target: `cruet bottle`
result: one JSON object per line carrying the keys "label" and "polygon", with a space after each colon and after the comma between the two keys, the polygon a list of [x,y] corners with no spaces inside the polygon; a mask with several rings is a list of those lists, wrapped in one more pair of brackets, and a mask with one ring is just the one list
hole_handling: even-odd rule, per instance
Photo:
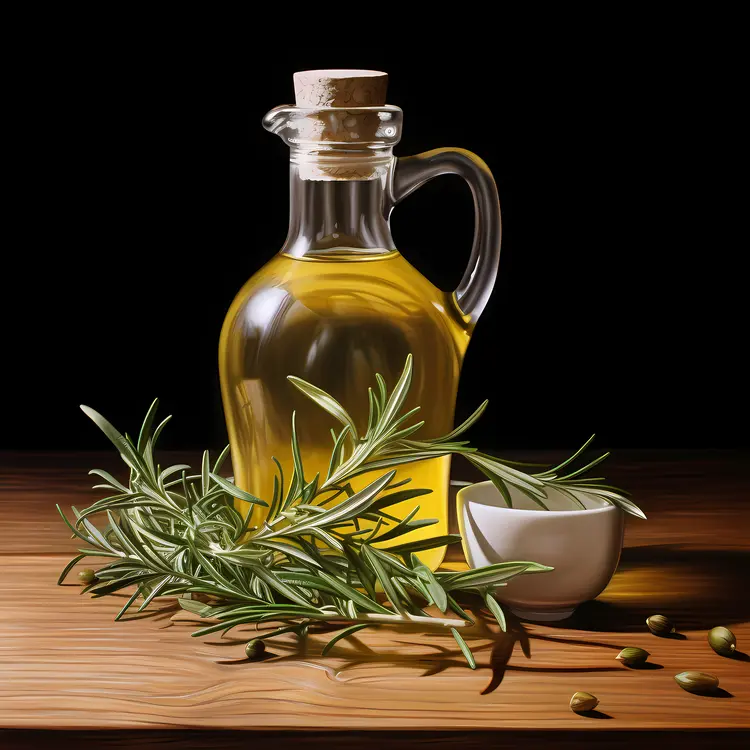
{"label": "cruet bottle", "polygon": [[[341,426],[288,382],[287,375],[300,377],[332,395],[352,416],[360,433],[366,429],[369,411],[368,392],[379,372],[392,389],[410,352],[413,356],[413,381],[405,409],[419,405],[425,424],[418,437],[430,438],[451,432],[462,360],[473,329],[486,304],[496,278],[500,248],[500,211],[495,183],[485,162],[469,151],[446,147],[402,159],[392,155],[402,129],[402,110],[385,102],[386,73],[360,70],[318,70],[294,74],[296,105],[273,108],[264,119],[264,128],[280,136],[290,148],[290,219],[288,236],[281,250],[243,286],[228,311],[220,338],[220,378],[236,485],[266,501],[273,495],[274,456],[288,478],[292,472],[291,415],[296,411],[296,431],[307,477],[325,476],[333,445],[330,429]],[[475,235],[468,267],[456,291],[441,292],[396,250],[389,228],[389,215],[394,206],[427,181],[441,174],[458,174],[468,182],[475,204]],[[433,490],[420,498],[419,518],[436,518],[437,524],[412,531],[398,543],[447,534],[450,456],[402,465],[393,481],[411,477],[410,486]],[[433,571],[442,562],[445,547],[418,554]],[[252,523],[262,523],[264,508],[255,506]],[[378,476],[362,475],[357,490]],[[409,507],[392,509],[397,517],[413,508]]]}

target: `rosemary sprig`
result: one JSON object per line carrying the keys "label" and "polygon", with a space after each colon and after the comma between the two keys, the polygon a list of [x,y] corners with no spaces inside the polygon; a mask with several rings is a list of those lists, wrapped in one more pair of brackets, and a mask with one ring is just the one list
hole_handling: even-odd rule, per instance
{"label": "rosemary sprig", "polygon": [[[429,493],[427,489],[398,489],[410,480],[394,483],[394,466],[458,452],[487,474],[510,502],[509,487],[517,488],[542,505],[550,485],[571,494],[582,487],[631,512],[636,507],[615,490],[579,479],[581,472],[561,473],[570,463],[533,475],[525,474],[457,440],[483,413],[486,401],[467,421],[444,437],[420,442],[412,437],[424,423],[406,424],[419,410],[401,413],[412,380],[411,355],[391,395],[379,374],[376,389],[369,389],[370,417],[366,433],[360,436],[352,419],[334,398],[309,383],[290,376],[290,382],[337,419],[343,428],[333,435],[333,449],[326,477],[306,478],[296,433],[296,416],[292,420],[294,469],[287,486],[278,461],[273,497],[266,501],[243,490],[218,474],[229,450],[225,449],[212,466],[208,451],[203,454],[200,473],[191,475],[187,464],[162,468],[154,461],[155,444],[169,417],[152,431],[158,400],[151,405],[136,442],[122,434],[94,409],[81,407],[113,443],[131,472],[126,485],[100,469],[91,471],[105,482],[95,486],[112,493],[80,512],[74,507],[75,524],[57,507],[72,533],[86,545],[61,573],[59,584],[78,561],[88,556],[111,558],[84,589],[97,598],[134,586],[134,590],[116,620],[141,598],[140,612],[157,596],[177,596],[182,608],[217,621],[193,633],[200,636],[250,623],[275,622],[282,626],[259,637],[263,639],[291,631],[303,635],[313,622],[340,623],[343,629],[325,648],[367,626],[414,624],[450,628],[471,667],[475,666],[470,650],[457,630],[471,621],[454,597],[467,594],[486,604],[504,631],[505,617],[493,594],[516,575],[544,572],[551,569],[534,562],[508,562],[462,572],[435,572],[421,563],[415,553],[461,540],[455,533],[379,548],[380,541],[392,544],[407,533],[437,521],[414,519],[418,506],[403,519],[391,514],[392,505]],[[385,472],[356,493],[352,488],[351,479],[376,469]],[[261,526],[250,526],[253,506],[269,508]],[[235,508],[234,497],[251,504],[244,518]],[[106,517],[105,525],[95,526],[92,516]],[[211,605],[198,600],[193,595],[211,596]],[[428,612],[434,605],[442,616]]]}
{"label": "rosemary sprig", "polygon": [[369,389],[370,413],[367,433],[359,439],[353,422],[341,405],[327,393],[296,377],[287,378],[300,390],[343,424],[345,429],[335,438],[339,449],[346,440],[353,450],[346,462],[341,463],[335,473],[327,478],[326,484],[339,484],[363,473],[390,468],[397,465],[450,454],[461,454],[492,481],[501,493],[510,508],[512,504],[509,488],[515,488],[546,510],[547,489],[554,488],[569,498],[575,507],[583,507],[575,492],[584,492],[618,506],[627,513],[645,519],[645,514],[619,490],[596,480],[581,478],[585,473],[608,457],[608,452],[575,471],[570,468],[595,439],[593,435],[572,456],[556,466],[531,475],[512,467],[511,463],[479,451],[466,441],[457,440],[481,417],[488,404],[486,399],[471,416],[447,435],[429,440],[417,440],[412,437],[423,425],[422,421],[405,427],[406,422],[419,412],[419,406],[401,416],[397,416],[404,403],[412,379],[412,358],[409,354],[402,374],[391,396],[387,398],[387,391],[383,378],[377,375],[378,392]]}

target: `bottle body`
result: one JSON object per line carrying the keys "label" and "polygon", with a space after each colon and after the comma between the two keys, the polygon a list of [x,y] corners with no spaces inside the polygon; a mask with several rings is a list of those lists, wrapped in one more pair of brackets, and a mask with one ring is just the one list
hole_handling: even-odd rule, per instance
{"label": "bottle body", "polygon": [[[295,257],[282,253],[274,257],[239,292],[225,320],[220,343],[220,374],[236,484],[265,500],[273,496],[274,457],[280,462],[286,478],[292,474],[291,415],[296,412],[296,426],[306,477],[325,476],[333,446],[330,430],[341,425],[286,381],[289,374],[299,377],[329,392],[351,414],[361,434],[366,431],[369,406],[368,387],[376,387],[375,372],[383,376],[390,389],[395,385],[409,353],[414,357],[413,382],[405,408],[422,407],[418,418],[426,421],[419,435],[428,439],[451,431],[461,364],[470,334],[451,294],[438,290],[396,251],[339,248],[334,251]],[[449,456],[399,466],[395,482],[411,477],[410,488],[428,488],[432,493],[419,498],[420,510],[415,518],[435,518],[438,522],[399,539],[398,544],[448,533]],[[418,554],[432,570],[442,562],[445,547]],[[355,491],[379,476],[373,473],[358,477],[353,484]],[[392,510],[398,517],[413,509],[414,499]],[[262,522],[262,508],[254,510],[253,523]]]}
{"label": "bottle body", "polygon": [[[277,459],[288,483],[292,470],[292,415],[296,413],[296,431],[306,481],[327,476],[334,441],[330,430],[341,431],[341,424],[286,380],[293,375],[331,394],[351,416],[360,435],[366,433],[370,406],[369,388],[377,388],[376,373],[393,390],[410,353],[413,357],[412,380],[404,411],[420,406],[419,420],[425,421],[415,438],[431,439],[451,432],[461,364],[472,331],[493,287],[499,254],[500,217],[497,193],[490,171],[478,157],[460,149],[439,149],[398,160],[392,152],[401,137],[402,111],[384,102],[386,76],[378,71],[308,71],[298,75],[297,106],[276,106],[262,120],[266,129],[280,136],[290,149],[290,200],[289,229],[282,251],[253,276],[237,295],[225,320],[220,343],[220,376],[236,485],[266,501],[273,499]],[[475,205],[475,234],[469,264],[455,293],[439,291],[396,251],[388,221],[393,208],[421,185],[441,174],[459,174],[470,185]],[[394,515],[403,518],[420,506],[412,520],[436,519],[436,523],[413,530],[383,547],[444,535],[448,532],[449,456],[399,465],[394,482],[410,479],[409,489],[430,489],[430,493],[391,507]],[[423,563],[436,570],[446,552],[444,547],[417,553]],[[355,492],[379,477],[374,472],[356,477],[351,483]],[[253,508],[252,526],[264,522],[264,508]]]}

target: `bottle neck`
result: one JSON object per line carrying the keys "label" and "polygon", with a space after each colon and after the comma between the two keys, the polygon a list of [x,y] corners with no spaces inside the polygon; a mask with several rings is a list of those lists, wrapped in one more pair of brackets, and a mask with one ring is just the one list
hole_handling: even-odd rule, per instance
{"label": "bottle neck", "polygon": [[319,256],[359,253],[367,255],[392,252],[395,248],[385,214],[385,192],[393,162],[392,157],[370,168],[367,164],[359,172],[341,171],[341,167],[321,166],[320,161],[300,161],[293,158],[290,167],[290,221],[288,235],[281,252],[292,257]]}

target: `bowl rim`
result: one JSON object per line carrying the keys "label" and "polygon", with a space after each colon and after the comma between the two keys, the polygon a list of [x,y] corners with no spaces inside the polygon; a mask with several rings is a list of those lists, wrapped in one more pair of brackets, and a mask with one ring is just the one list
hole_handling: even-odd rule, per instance
{"label": "bowl rim", "polygon": [[[526,509],[509,507],[499,505],[481,504],[492,512],[496,511],[504,513],[509,512],[520,514],[534,515],[536,517],[563,517],[599,514],[603,513],[620,511],[617,505],[611,504],[606,504],[600,507],[594,508],[559,510]],[[460,488],[456,495],[457,501],[466,504],[473,502],[467,497],[462,497],[466,491],[476,488],[489,485],[500,496],[500,491],[495,487],[491,480],[484,480]],[[583,495],[592,495],[583,490],[575,490]]]}

